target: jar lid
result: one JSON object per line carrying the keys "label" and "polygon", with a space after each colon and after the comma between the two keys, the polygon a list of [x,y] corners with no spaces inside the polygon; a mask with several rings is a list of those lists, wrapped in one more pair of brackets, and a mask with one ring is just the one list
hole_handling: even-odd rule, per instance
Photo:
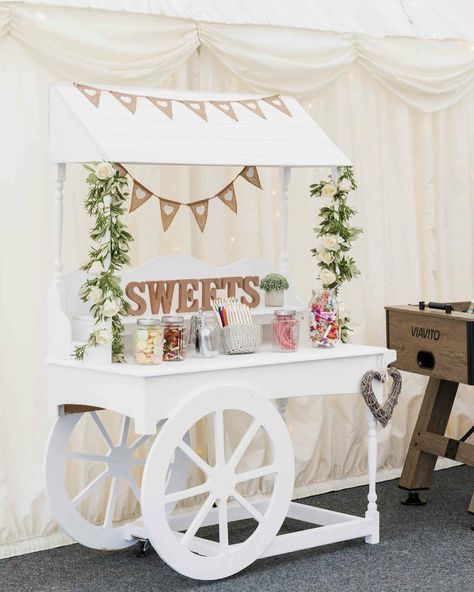
{"label": "jar lid", "polygon": [[171,323],[172,324],[180,324],[184,323],[184,317],[179,315],[166,315],[162,317],[162,323],[165,324]]}
{"label": "jar lid", "polygon": [[159,320],[158,318],[154,319],[150,318],[143,318],[137,320],[137,324],[141,326],[155,326],[159,324]]}
{"label": "jar lid", "polygon": [[296,311],[295,310],[283,309],[278,309],[280,310],[275,310],[274,313],[275,316],[294,316],[296,315]]}

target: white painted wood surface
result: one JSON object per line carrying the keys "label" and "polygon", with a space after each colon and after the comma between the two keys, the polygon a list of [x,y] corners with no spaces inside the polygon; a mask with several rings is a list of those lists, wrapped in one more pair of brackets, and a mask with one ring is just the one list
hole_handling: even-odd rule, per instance
{"label": "white painted wood surface", "polygon": [[[293,116],[291,117],[263,102],[259,103],[267,119],[261,118],[237,103],[232,104],[239,121],[235,121],[211,105],[207,105],[208,122],[204,121],[183,104],[173,103],[174,117],[172,121],[146,98],[137,99],[137,111],[133,114],[108,92],[103,93],[97,109],[70,82],[51,86],[50,101],[50,137],[51,161],[56,162],[86,162],[106,160],[111,162],[196,165],[311,166],[351,165],[350,161],[326,135],[293,97],[282,97]],[[261,98],[263,95],[211,93],[130,87],[106,87],[122,92],[188,100],[233,100]]]}

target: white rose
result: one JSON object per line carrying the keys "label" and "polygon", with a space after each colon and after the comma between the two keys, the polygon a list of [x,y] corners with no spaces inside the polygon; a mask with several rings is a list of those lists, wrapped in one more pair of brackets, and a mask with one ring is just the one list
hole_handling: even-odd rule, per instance
{"label": "white rose", "polygon": [[112,339],[112,334],[111,330],[106,329],[102,329],[95,332],[95,336],[96,344],[99,345],[107,345],[111,343]]}
{"label": "white rose", "polygon": [[330,251],[323,249],[318,252],[318,260],[325,263],[326,264],[330,264],[334,260],[334,256],[333,255]]}
{"label": "white rose", "polygon": [[108,162],[101,162],[96,165],[95,169],[95,173],[96,177],[100,180],[105,180],[111,177],[115,174],[115,170],[112,164]]}
{"label": "white rose", "polygon": [[107,299],[104,303],[104,304],[102,308],[102,315],[105,317],[112,317],[116,315],[119,311],[120,310],[120,306],[116,301],[111,299]]}
{"label": "white rose", "polygon": [[326,183],[323,187],[321,193],[322,197],[332,197],[336,194],[336,189],[333,183]]}
{"label": "white rose", "polygon": [[335,251],[339,250],[339,237],[335,235],[327,235],[322,238],[322,244],[325,249],[331,251]]}
{"label": "white rose", "polygon": [[336,276],[332,271],[325,269],[323,269],[320,274],[320,278],[323,284],[323,286],[327,286],[333,284],[336,280]]}
{"label": "white rose", "polygon": [[338,185],[339,190],[346,192],[351,191],[352,189],[352,185],[349,179],[344,178],[344,179],[341,180]]}
{"label": "white rose", "polygon": [[95,304],[102,298],[102,293],[101,289],[97,286],[92,286],[89,291],[88,300]]}
{"label": "white rose", "polygon": [[348,312],[343,303],[340,303],[339,306],[339,316],[341,320],[344,320],[349,318],[349,316]]}
{"label": "white rose", "polygon": [[89,274],[97,276],[104,272],[106,270],[100,261],[94,261],[91,265],[88,271]]}

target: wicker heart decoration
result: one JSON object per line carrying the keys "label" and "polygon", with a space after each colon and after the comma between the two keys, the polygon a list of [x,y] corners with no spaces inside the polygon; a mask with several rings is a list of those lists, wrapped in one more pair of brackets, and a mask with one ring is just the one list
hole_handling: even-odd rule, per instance
{"label": "wicker heart decoration", "polygon": [[402,384],[402,380],[400,372],[394,368],[387,368],[387,374],[392,377],[393,382],[392,389],[385,402],[381,406],[373,392],[372,383],[374,379],[385,383],[385,377],[382,377],[381,373],[377,371],[370,371],[365,373],[361,382],[361,392],[366,404],[377,421],[384,427],[388,424],[392,416],[394,408],[398,402]]}

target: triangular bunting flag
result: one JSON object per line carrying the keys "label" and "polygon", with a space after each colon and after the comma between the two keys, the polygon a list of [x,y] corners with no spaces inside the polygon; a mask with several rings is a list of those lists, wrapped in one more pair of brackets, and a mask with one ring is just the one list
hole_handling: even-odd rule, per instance
{"label": "triangular bunting flag", "polygon": [[109,91],[116,99],[132,113],[135,113],[136,109],[137,101],[137,96],[135,95],[113,91]]}
{"label": "triangular bunting flag", "polygon": [[224,113],[236,121],[238,121],[238,119],[232,107],[231,101],[210,101],[211,104]]}
{"label": "triangular bunting flag", "polygon": [[263,98],[264,101],[283,112],[284,113],[289,116],[292,117],[292,116],[286,105],[282,99],[279,95],[273,95],[275,96]]}
{"label": "triangular bunting flag", "polygon": [[208,212],[208,205],[209,199],[199,201],[188,204],[191,209],[193,214],[200,229],[203,233],[205,228],[207,220]]}
{"label": "triangular bunting flag", "polygon": [[239,176],[241,176],[249,182],[258,188],[262,189],[257,169],[255,166],[246,166],[242,171]]}
{"label": "triangular bunting flag", "polygon": [[264,119],[266,119],[266,117],[259,105],[257,100],[239,100],[237,102],[251,111],[257,115]]}
{"label": "triangular bunting flag", "polygon": [[172,99],[167,99],[156,97],[147,96],[146,98],[154,105],[160,109],[168,118],[173,119],[172,103]]}
{"label": "triangular bunting flag", "polygon": [[216,196],[235,213],[237,213],[237,202],[233,183],[232,183],[226,187],[219,192]]}
{"label": "triangular bunting flag", "polygon": [[124,177],[128,174],[125,168],[119,163],[114,163],[114,166],[115,170],[119,172],[119,176]]}
{"label": "triangular bunting flag", "polygon": [[162,222],[164,233],[168,229],[177,213],[181,204],[177,202],[169,200],[159,197],[160,206]]}
{"label": "triangular bunting flag", "polygon": [[131,202],[129,212],[132,212],[144,204],[153,194],[147,189],[138,182],[134,180],[132,189],[131,198]]}
{"label": "triangular bunting flag", "polygon": [[83,95],[97,108],[99,105],[99,103],[102,90],[92,87],[83,85],[77,83],[73,83]]}
{"label": "triangular bunting flag", "polygon": [[205,108],[205,103],[202,101],[180,101],[187,107],[196,114],[200,116],[201,118],[207,122],[207,116]]}

